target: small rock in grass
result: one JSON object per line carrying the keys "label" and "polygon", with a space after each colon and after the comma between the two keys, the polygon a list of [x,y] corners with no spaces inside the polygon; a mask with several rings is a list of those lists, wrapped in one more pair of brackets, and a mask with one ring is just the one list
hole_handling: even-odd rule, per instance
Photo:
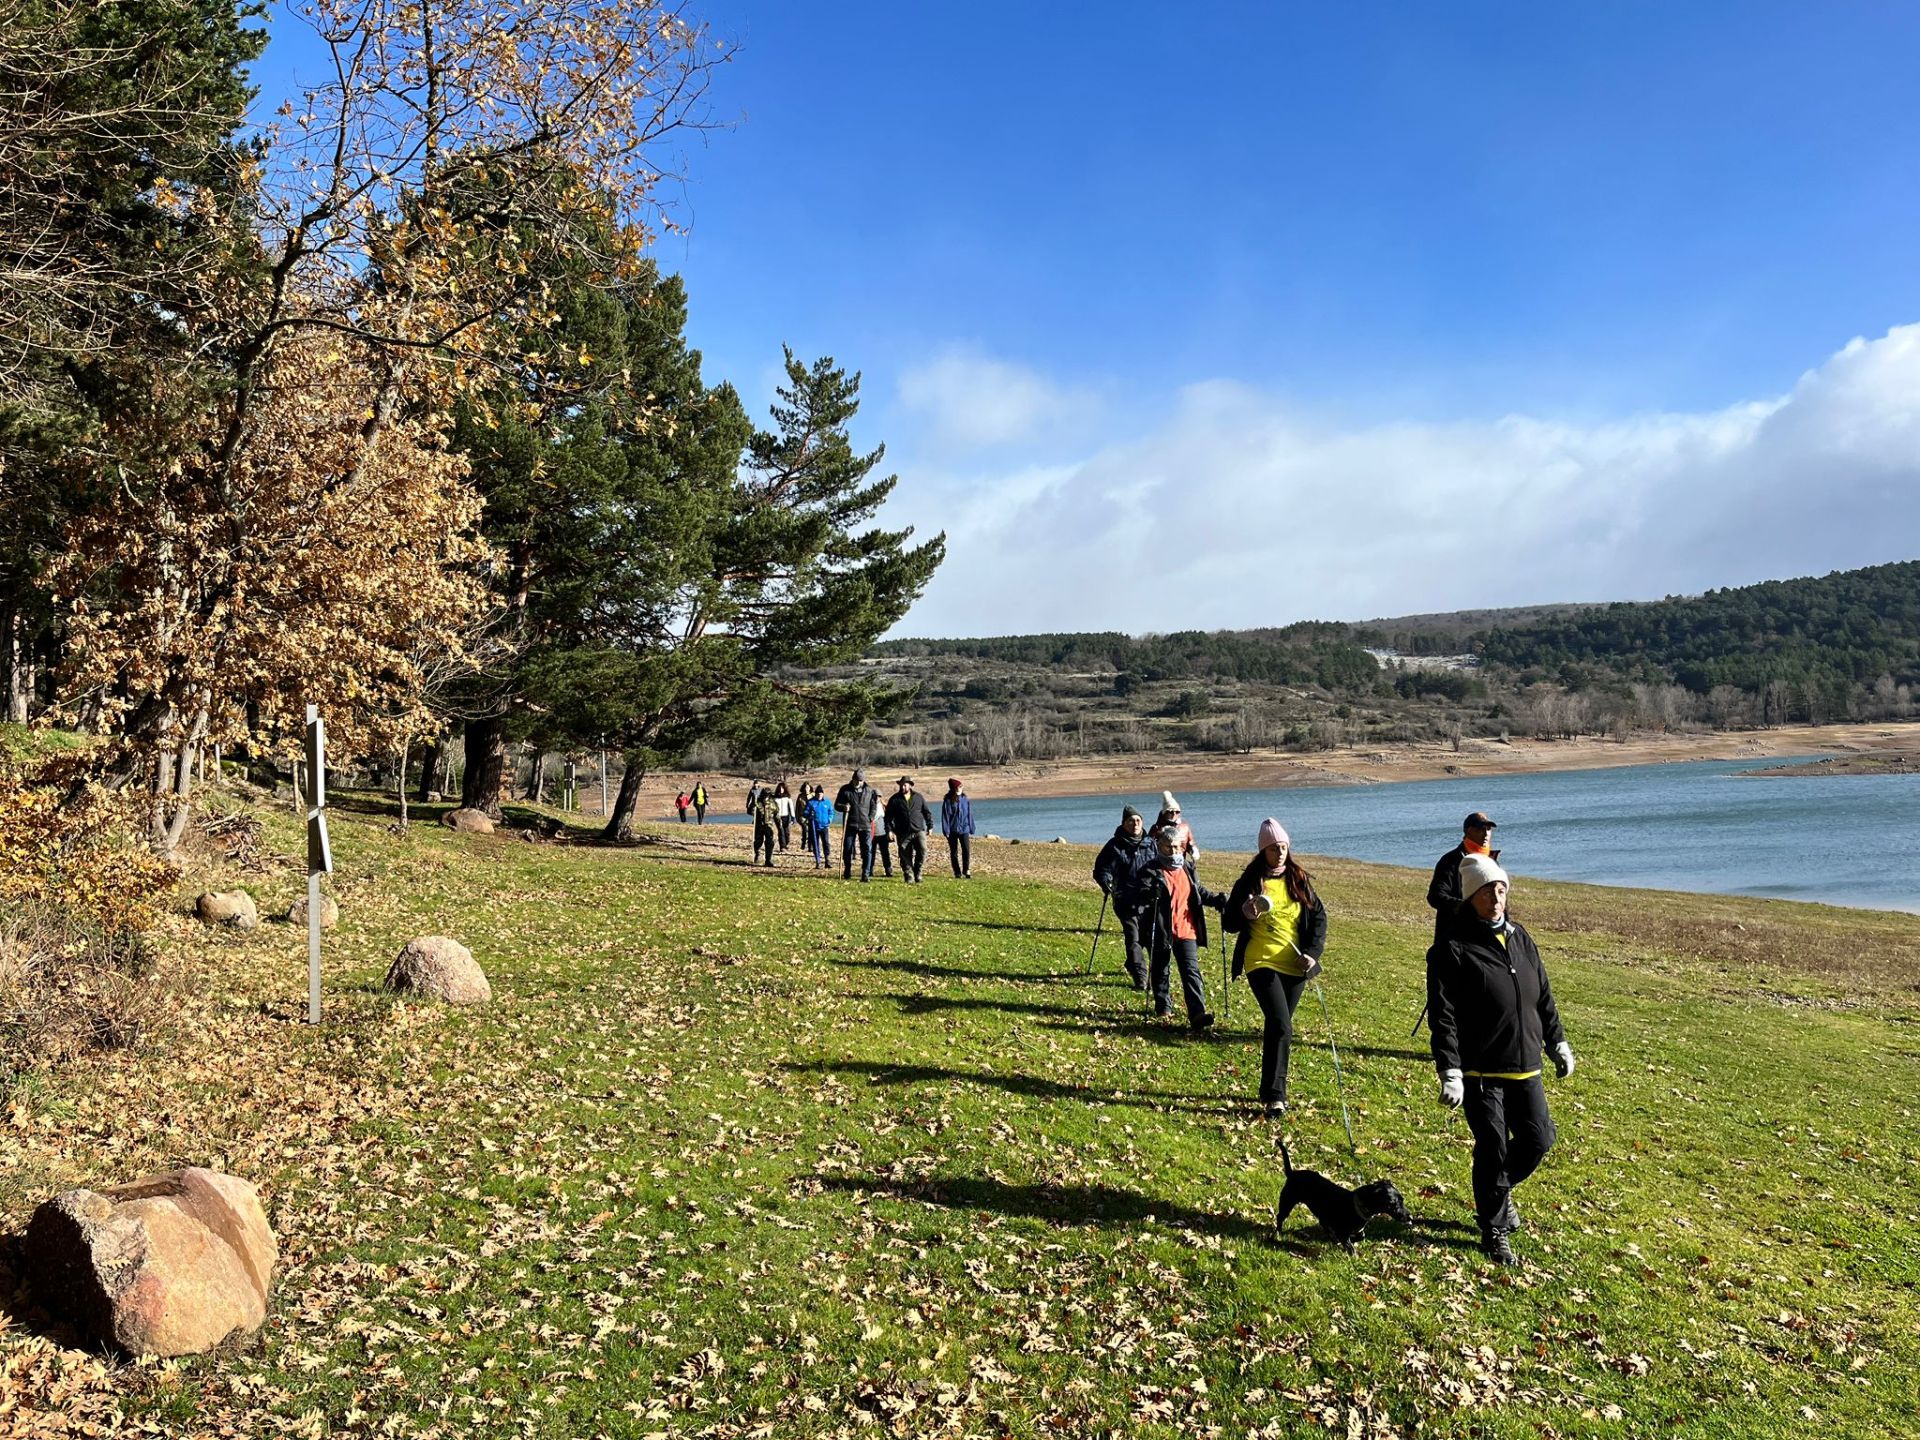
{"label": "small rock in grass", "polygon": [[460,833],[494,834],[494,823],[483,811],[464,807],[448,812],[443,818],[442,823]]}
{"label": "small rock in grass", "polygon": [[227,892],[204,892],[195,902],[195,912],[201,920],[210,925],[219,925],[239,929],[251,929],[258,925],[259,917],[257,907],[251,895],[241,889]]}
{"label": "small rock in grass", "polygon": [[492,995],[488,980],[465,946],[445,936],[427,936],[414,939],[395,958],[382,987],[392,993],[410,994],[454,1004],[480,1004],[490,1002]]}
{"label": "small rock in grass", "polygon": [[[323,930],[331,930],[337,926],[339,915],[338,905],[332,897],[322,896],[320,902],[320,925]],[[299,927],[305,927],[308,923],[308,904],[305,896],[291,902],[285,917],[288,922]]]}

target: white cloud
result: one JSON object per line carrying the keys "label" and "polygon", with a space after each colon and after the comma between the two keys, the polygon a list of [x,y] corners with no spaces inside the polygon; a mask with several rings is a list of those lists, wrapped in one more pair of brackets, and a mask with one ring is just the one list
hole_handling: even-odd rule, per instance
{"label": "white cloud", "polygon": [[1098,403],[1091,390],[1059,386],[1034,370],[964,348],[954,348],[904,372],[899,381],[899,397],[903,408],[927,425],[931,443],[950,454],[1048,440],[1087,423],[1097,413]]}
{"label": "white cloud", "polygon": [[1232,381],[1210,380],[1181,390],[1133,437],[1113,440],[1067,464],[964,469],[973,447],[1035,434],[1073,389],[994,361],[945,357],[913,375],[922,408],[939,422],[924,462],[907,464],[894,510],[923,529],[949,531],[950,559],[898,634],[991,634],[1047,630],[1219,628],[1571,599],[1637,598],[1920,557],[1920,324],[1850,343],[1782,396],[1697,414],[1656,414],[1591,425],[1534,417],[1344,428],[1318,422],[1278,397]]}

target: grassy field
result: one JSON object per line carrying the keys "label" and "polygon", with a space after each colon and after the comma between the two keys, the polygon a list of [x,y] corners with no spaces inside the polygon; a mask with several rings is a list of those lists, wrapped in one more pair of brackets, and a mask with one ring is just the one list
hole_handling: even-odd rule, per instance
{"label": "grassy field", "polygon": [[[340,810],[333,826],[343,924],[329,940],[326,1024],[304,1027],[304,932],[271,921],[249,935],[211,935],[178,918],[165,974],[182,989],[182,1021],[166,1045],[28,1079],[0,1109],[0,1434],[718,1436],[1622,1436],[1910,1435],[1919,1409],[1920,918],[1522,881],[1515,907],[1541,941],[1581,1069],[1550,1089],[1561,1144],[1522,1192],[1524,1270],[1495,1271],[1473,1249],[1465,1126],[1437,1105],[1431,1061],[1408,1030],[1421,999],[1424,875],[1346,862],[1318,867],[1333,923],[1325,978],[1360,1155],[1348,1155],[1319,1006],[1304,1004],[1288,1134],[1296,1159],[1347,1180],[1393,1177],[1421,1223],[1383,1225],[1350,1256],[1297,1215],[1280,1238],[1270,1230],[1278,1167],[1268,1124],[1254,1115],[1257,1013],[1243,986],[1222,1032],[1201,1040],[1150,1023],[1104,942],[1096,976],[1083,978],[1095,907],[1080,847],[981,845],[975,881],[856,885],[745,865],[745,829],[681,830],[626,849],[475,838]],[[8,1274],[30,1208],[55,1190],[184,1163],[215,1164],[260,1182],[284,1250],[273,1318],[251,1346],[183,1363],[125,1365],[65,1348]],[[471,946],[496,988],[491,1008],[457,1012],[397,1003],[376,988],[399,945],[418,933],[449,933]],[[277,912],[301,890],[292,817],[274,814],[260,856],[205,860]],[[1221,853],[1202,872],[1223,889],[1238,861]]]}

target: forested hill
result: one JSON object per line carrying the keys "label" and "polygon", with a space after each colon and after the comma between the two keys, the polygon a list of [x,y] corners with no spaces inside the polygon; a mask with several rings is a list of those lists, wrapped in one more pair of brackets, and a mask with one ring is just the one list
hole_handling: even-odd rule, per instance
{"label": "forested hill", "polygon": [[1808,578],[1772,582],[1649,603],[1621,603],[1586,609],[1567,617],[1519,627],[1496,627],[1474,637],[1474,648],[1487,664],[1559,673],[1584,664],[1644,679],[1668,679],[1698,693],[1722,684],[1753,692],[1773,682],[1874,684],[1883,675],[1897,685],[1920,682],[1920,560]]}

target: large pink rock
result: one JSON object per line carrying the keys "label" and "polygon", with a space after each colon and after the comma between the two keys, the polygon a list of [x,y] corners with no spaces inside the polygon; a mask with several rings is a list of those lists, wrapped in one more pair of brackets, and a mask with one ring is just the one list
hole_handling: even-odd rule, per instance
{"label": "large pink rock", "polygon": [[242,1179],[203,1168],[192,1167],[98,1190],[76,1189],[40,1205],[28,1225],[25,1260],[28,1283],[39,1304],[72,1322],[90,1343],[114,1345],[132,1354],[166,1357],[207,1351],[235,1333],[252,1333],[264,1322],[278,1248],[254,1187]]}
{"label": "large pink rock", "polygon": [[466,947],[446,936],[423,936],[410,941],[393,962],[383,984],[384,990],[457,1004],[480,1004],[490,1002],[492,996],[489,980]]}

